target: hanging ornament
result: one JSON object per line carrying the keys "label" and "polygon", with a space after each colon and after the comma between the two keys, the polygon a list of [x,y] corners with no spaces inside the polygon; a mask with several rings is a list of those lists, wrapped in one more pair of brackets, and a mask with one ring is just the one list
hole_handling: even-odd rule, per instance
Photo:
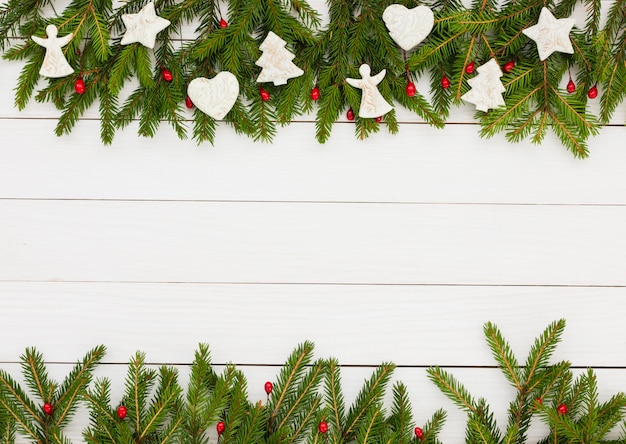
{"label": "hanging ornament", "polygon": [[39,74],[42,76],[50,78],[58,78],[67,76],[73,73],[74,69],[69,65],[61,48],[69,43],[73,37],[73,33],[68,34],[63,37],[57,37],[58,31],[54,25],[47,25],[46,30],[47,38],[42,38],[35,36],[30,37],[34,42],[47,49],[45,55]]}
{"label": "hanging ornament", "polygon": [[192,100],[188,95],[185,99],[185,104],[186,108],[191,109],[192,109],[194,105]]}
{"label": "hanging ornament", "polygon": [[218,436],[221,436],[225,430],[225,424],[223,421],[219,421],[216,425],[216,430],[218,434]]}
{"label": "hanging ornament", "polygon": [[219,24],[220,28],[224,29],[228,27],[228,24],[224,18],[221,18]]}
{"label": "hanging ornament", "polygon": [[543,7],[537,24],[523,30],[524,34],[536,42],[539,57],[542,62],[554,52],[558,52],[570,54],[574,53],[569,34],[575,23],[575,19],[569,18],[556,19],[552,13],[547,8]]}
{"label": "hanging ornament", "polygon": [[475,67],[475,63],[476,62],[472,61],[467,65],[465,67],[465,73],[468,74],[472,74],[474,71]]}
{"label": "hanging ornament", "polygon": [[589,89],[589,90],[587,94],[589,99],[595,99],[598,95],[598,90],[596,84]]}
{"label": "hanging ornament", "polygon": [[86,90],[86,86],[84,81],[82,77],[79,77],[74,83],[74,89],[76,93],[80,95],[84,94]]}
{"label": "hanging ornament", "polygon": [[354,121],[355,120],[355,116],[354,112],[352,108],[349,108],[346,114],[346,118],[350,121]]}
{"label": "hanging ornament", "polygon": [[414,432],[416,437],[421,441],[423,438],[423,430],[419,427],[415,427]]}
{"label": "hanging ornament", "polygon": [[122,20],[126,27],[126,31],[120,42],[121,45],[127,45],[137,42],[149,48],[153,49],[156,42],[156,35],[170,25],[170,21],[156,15],[154,3],[150,2],[143,7],[138,13],[132,14],[122,14]]}
{"label": "hanging ornament", "polygon": [[193,79],[189,84],[187,90],[188,97],[193,104],[201,111],[216,120],[222,120],[234,105],[239,95],[239,83],[236,77],[228,71],[224,71],[219,73],[211,79],[201,77]]}
{"label": "hanging ornament", "polygon": [[321,421],[318,426],[318,429],[320,433],[325,434],[328,430],[328,426],[327,422],[323,421]]}
{"label": "hanging ornament", "polygon": [[124,405],[120,405],[117,409],[117,415],[120,420],[122,420],[126,418],[127,414],[127,409]]}
{"label": "hanging ornament", "polygon": [[514,61],[510,61],[504,64],[503,70],[505,73],[509,73],[513,70],[515,66],[515,62]]}
{"label": "hanging ornament", "polygon": [[571,77],[570,77],[566,87],[567,91],[567,92],[571,94],[575,92],[576,88],[576,86]]}
{"label": "hanging ornament", "polygon": [[265,39],[260,46],[260,49],[263,53],[259,59],[254,64],[263,68],[257,79],[257,83],[269,82],[273,82],[275,86],[286,84],[288,79],[298,77],[302,75],[304,71],[295,65],[292,61],[296,56],[285,48],[286,42],[277,35],[270,31]]}
{"label": "hanging ornament", "polygon": [[447,89],[449,88],[451,84],[450,85],[450,80],[444,75],[441,80],[441,84],[442,88]]}
{"label": "hanging ornament", "polygon": [[359,68],[361,79],[346,78],[346,82],[352,86],[362,90],[361,104],[359,110],[359,116],[365,118],[374,118],[385,114],[394,108],[387,102],[377,89],[377,85],[382,81],[386,73],[384,69],[374,76],[370,76],[371,72],[370,66],[366,64],[362,64]]}
{"label": "hanging ornament", "polygon": [[173,75],[171,71],[165,68],[162,68],[161,71],[161,76],[164,81],[169,83],[173,81]]}
{"label": "hanging ornament", "polygon": [[383,14],[383,20],[389,31],[390,36],[403,50],[408,51],[420,44],[430,33],[434,25],[434,15],[431,9],[425,6],[419,6],[409,9],[402,5],[398,4],[392,4],[386,8]]}
{"label": "hanging ornament", "polygon": [[320,97],[320,91],[318,87],[316,86],[311,90],[311,94],[310,95],[312,100],[314,101],[318,101]]}
{"label": "hanging ornament", "polygon": [[410,97],[414,97],[416,93],[416,89],[415,84],[411,81],[409,81],[406,86],[405,91],[407,96]]}
{"label": "hanging ornament", "polygon": [[267,395],[269,396],[273,389],[273,385],[272,382],[269,381],[265,383],[264,388]]}
{"label": "hanging ornament", "polygon": [[467,81],[471,87],[470,91],[461,96],[461,99],[476,105],[476,109],[485,112],[490,109],[506,105],[502,95],[506,90],[499,78],[503,76],[503,74],[495,59],[492,58],[486,63],[477,68],[478,72],[477,76]]}
{"label": "hanging ornament", "polygon": [[560,404],[557,408],[557,410],[559,413],[564,415],[565,414],[568,412],[568,409],[566,404]]}
{"label": "hanging ornament", "polygon": [[53,411],[53,408],[51,404],[49,403],[44,403],[43,407],[42,407],[45,414],[49,416],[52,415]]}
{"label": "hanging ornament", "polygon": [[260,98],[261,96],[262,101],[266,102],[270,100],[271,96],[270,93],[261,87],[260,89],[259,87]]}

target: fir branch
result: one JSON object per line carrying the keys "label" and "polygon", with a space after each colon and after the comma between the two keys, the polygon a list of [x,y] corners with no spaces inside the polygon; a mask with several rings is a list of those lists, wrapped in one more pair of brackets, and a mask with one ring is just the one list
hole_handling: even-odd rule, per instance
{"label": "fir branch", "polygon": [[412,415],[412,411],[407,389],[407,387],[401,382],[394,383],[393,392],[393,402],[390,415],[388,422],[395,434],[395,442],[398,444],[407,444],[411,441],[414,424]]}
{"label": "fir branch", "polygon": [[439,367],[432,367],[427,370],[428,377],[440,390],[460,408],[468,413],[475,413],[477,410],[477,404],[464,386],[452,375]]}
{"label": "fir branch", "polygon": [[388,363],[384,363],[375,370],[370,379],[365,381],[365,383],[354,402],[347,413],[345,425],[342,432],[342,438],[348,440],[352,438],[363,421],[367,421],[368,415],[372,414],[372,411],[376,411],[378,403],[382,402],[385,392],[386,387],[390,379],[395,368],[394,364]]}
{"label": "fir branch", "polygon": [[489,346],[492,352],[492,355],[502,370],[507,380],[519,391],[523,391],[522,374],[517,361],[509,345],[504,339],[499,329],[492,323],[486,323],[483,330]]}

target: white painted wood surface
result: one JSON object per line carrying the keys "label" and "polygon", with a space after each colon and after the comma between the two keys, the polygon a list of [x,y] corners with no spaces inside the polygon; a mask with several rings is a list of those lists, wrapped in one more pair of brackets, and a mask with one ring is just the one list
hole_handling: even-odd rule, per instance
{"label": "white painted wood surface", "polygon": [[[406,118],[397,137],[382,132],[363,142],[355,140],[351,123],[338,123],[328,144],[314,142],[314,124],[303,120],[280,130],[273,144],[257,144],[220,126],[215,147],[179,140],[165,124],[155,140],[137,139],[133,127],[119,133],[110,148],[99,144],[97,120],[83,119],[69,137],[54,137],[56,109],[34,102],[22,113],[13,108],[12,89],[21,64],[0,61],[0,310],[0,365],[18,374],[17,361],[25,346],[38,346],[59,376],[90,347],[104,342],[110,350],[98,374],[113,377],[119,394],[123,387],[124,363],[138,348],[147,352],[150,363],[176,363],[184,373],[198,342],[210,343],[215,363],[238,362],[249,377],[252,399],[263,398],[262,387],[299,341],[314,340],[319,357],[336,356],[344,365],[344,389],[352,398],[374,365],[389,360],[402,366],[395,375],[409,385],[419,422],[441,406],[450,412],[443,442],[460,442],[464,435],[463,417],[427,380],[423,369],[431,365],[458,366],[452,370],[476,396],[485,395],[504,419],[510,391],[495,369],[482,335],[483,322],[496,321],[520,356],[526,353],[533,338],[552,320],[566,318],[569,326],[554,359],[569,359],[578,368],[597,367],[602,396],[626,389],[626,329],[622,320],[626,302],[626,182],[624,174],[626,105],[621,105],[612,124],[590,142],[591,158],[577,161],[550,136],[541,146],[506,143],[503,137],[481,140],[469,107],[454,111],[453,124],[440,131]],[[79,443],[84,417],[72,425],[72,437]],[[321,10],[323,1],[312,1]]]}

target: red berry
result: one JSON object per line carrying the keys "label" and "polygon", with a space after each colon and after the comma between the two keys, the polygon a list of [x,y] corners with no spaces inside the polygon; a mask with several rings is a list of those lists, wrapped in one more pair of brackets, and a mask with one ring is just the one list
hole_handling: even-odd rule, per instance
{"label": "red berry", "polygon": [[355,115],[353,110],[351,109],[353,108],[349,108],[346,114],[346,118],[350,121],[354,121],[355,119]]}
{"label": "red berry", "polygon": [[415,96],[416,92],[416,88],[414,83],[410,81],[409,81],[406,86],[405,90],[408,97],[412,97]]}
{"label": "red berry", "polygon": [[318,426],[318,429],[320,433],[325,434],[328,430],[328,425],[325,421],[321,421]]}
{"label": "red berry", "polygon": [[450,87],[450,81],[446,76],[443,76],[442,80],[441,78],[441,84],[442,88],[447,89]]}
{"label": "red berry", "polygon": [[536,402],[539,404],[542,404],[543,403],[542,398],[536,398]]}
{"label": "red berry", "polygon": [[377,116],[375,120],[376,122],[377,123],[381,123],[382,121],[382,116],[378,116],[378,118]]}
{"label": "red berry", "polygon": [[185,100],[185,104],[188,109],[192,109],[194,105],[190,97],[188,95]]}
{"label": "red berry", "polygon": [[268,395],[272,392],[273,388],[273,386],[272,382],[268,381],[269,382],[266,382],[264,387],[265,389],[266,394]]}
{"label": "red berry", "polygon": [[567,88],[567,92],[571,94],[575,92],[576,88],[576,86],[572,79],[570,78],[566,88]]}
{"label": "red berry", "polygon": [[568,410],[567,405],[565,404],[561,404],[557,407],[557,411],[561,414],[566,414]]}
{"label": "red berry", "polygon": [[222,434],[225,430],[225,424],[223,421],[219,421],[216,425],[216,430],[218,434],[218,436]]}
{"label": "red berry", "polygon": [[223,18],[221,18],[220,20],[219,27],[223,29],[228,27],[228,25],[225,19]]}
{"label": "red berry", "polygon": [[262,101],[266,101],[266,102],[270,100],[270,96],[271,97],[269,92],[262,88],[260,88],[260,96],[262,100]]}
{"label": "red berry", "polygon": [[161,72],[161,76],[164,81],[168,82],[168,83],[173,81],[173,75],[171,71],[165,68],[162,68]]}
{"label": "red berry", "polygon": [[423,438],[423,431],[420,427],[416,427],[414,430],[414,432],[416,436],[419,440],[422,440]]}
{"label": "red berry", "polygon": [[312,100],[315,101],[319,100],[320,96],[320,91],[318,87],[316,86],[311,90],[311,94],[310,95]]}
{"label": "red berry", "polygon": [[598,90],[596,86],[594,85],[589,89],[588,94],[587,94],[590,99],[595,99],[598,95]]}
{"label": "red berry", "polygon": [[504,65],[503,69],[505,73],[509,73],[513,70],[515,66],[515,62],[513,61],[509,61]]}
{"label": "red berry", "polygon": [[52,415],[53,411],[53,408],[51,404],[49,403],[45,403],[43,406],[43,410],[45,414],[49,416]]}
{"label": "red berry", "polygon": [[86,87],[84,80],[80,77],[75,81],[74,85],[74,89],[77,94],[81,95],[85,93]]}
{"label": "red berry", "polygon": [[119,418],[119,419],[123,420],[127,415],[127,409],[124,405],[120,405],[117,409],[117,414]]}
{"label": "red berry", "polygon": [[465,73],[467,74],[471,74],[474,72],[475,66],[475,62],[473,61],[466,65],[465,69]]}

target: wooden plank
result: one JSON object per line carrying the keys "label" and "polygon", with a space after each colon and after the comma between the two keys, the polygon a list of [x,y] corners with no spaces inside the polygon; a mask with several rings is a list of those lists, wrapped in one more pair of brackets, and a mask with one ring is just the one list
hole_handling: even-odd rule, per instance
{"label": "wooden plank", "polygon": [[155,140],[136,138],[132,130],[122,132],[112,147],[104,148],[98,144],[98,122],[81,122],[71,136],[58,139],[51,137],[54,121],[0,120],[3,142],[0,146],[0,198],[217,200],[471,203],[626,204],[626,184],[621,166],[626,162],[626,152],[619,141],[625,128],[607,127],[594,142],[591,157],[581,162],[548,137],[545,146],[526,144],[511,145],[498,138],[481,140],[472,126],[448,126],[443,132],[423,125],[406,126],[395,136],[379,134],[364,142],[355,140],[352,125],[337,125],[328,146],[320,146],[314,140],[314,124],[295,124],[282,129],[273,144],[257,144],[225,127],[219,128],[216,147],[196,146],[192,141],[180,142],[171,131],[163,130]]}
{"label": "wooden plank", "polygon": [[[455,405],[441,394],[435,386],[429,382],[423,369],[397,369],[388,390],[390,393],[392,384],[396,381],[402,381],[407,386],[416,424],[423,425],[437,409],[442,408],[447,411],[447,420],[440,437],[442,442],[464,442],[465,416]],[[496,423],[502,428],[506,426],[508,404],[513,399],[514,393],[497,369],[461,369],[457,368],[450,370],[466,387],[476,397],[484,397],[492,408]],[[263,387],[265,381],[274,379],[279,370],[274,367],[254,367],[238,366],[248,381],[248,400],[265,402],[266,396]],[[372,368],[343,368],[341,372],[342,378],[342,386],[346,404],[351,405],[360,390],[365,379],[371,375]],[[606,401],[615,393],[624,389],[624,378],[626,374],[625,370],[596,369],[600,393],[599,402]],[[112,406],[117,405],[123,394],[126,367],[118,365],[101,365],[96,372],[97,377],[109,377],[112,381]],[[82,404],[73,420],[65,430],[68,437],[75,443],[85,442],[80,435],[89,422],[87,408]],[[70,369],[70,365],[48,364],[50,377],[61,380],[66,376]],[[545,426],[538,421],[534,421],[527,442],[535,442],[545,436],[546,432]],[[3,364],[1,367],[19,380],[19,369],[17,364]],[[181,384],[186,385],[188,368],[179,366]],[[392,398],[388,396],[385,407],[390,409]],[[221,367],[216,367],[216,371],[221,371]]]}
{"label": "wooden plank", "polygon": [[554,359],[567,359],[577,366],[626,366],[624,353],[615,353],[626,341],[626,327],[622,321],[625,289],[616,288],[470,287],[421,286],[206,285],[188,284],[17,283],[1,282],[0,293],[6,303],[0,315],[0,337],[10,338],[0,350],[0,362],[15,361],[27,346],[37,346],[51,362],[73,362],[89,347],[104,343],[109,349],[105,362],[126,362],[136,349],[145,350],[151,362],[190,363],[198,343],[210,343],[214,363],[225,363],[278,365],[301,341],[312,340],[322,356],[337,356],[344,365],[377,365],[387,360],[403,366],[453,365],[458,366],[490,366],[495,364],[484,338],[482,328],[485,322],[495,322],[521,361],[535,338],[553,321],[564,317],[567,327]]}
{"label": "wooden plank", "polygon": [[145,282],[367,284],[537,285],[625,286],[626,238],[622,235],[626,220],[626,207],[560,206],[442,205],[277,203],[74,201],[0,201],[0,280]]}

